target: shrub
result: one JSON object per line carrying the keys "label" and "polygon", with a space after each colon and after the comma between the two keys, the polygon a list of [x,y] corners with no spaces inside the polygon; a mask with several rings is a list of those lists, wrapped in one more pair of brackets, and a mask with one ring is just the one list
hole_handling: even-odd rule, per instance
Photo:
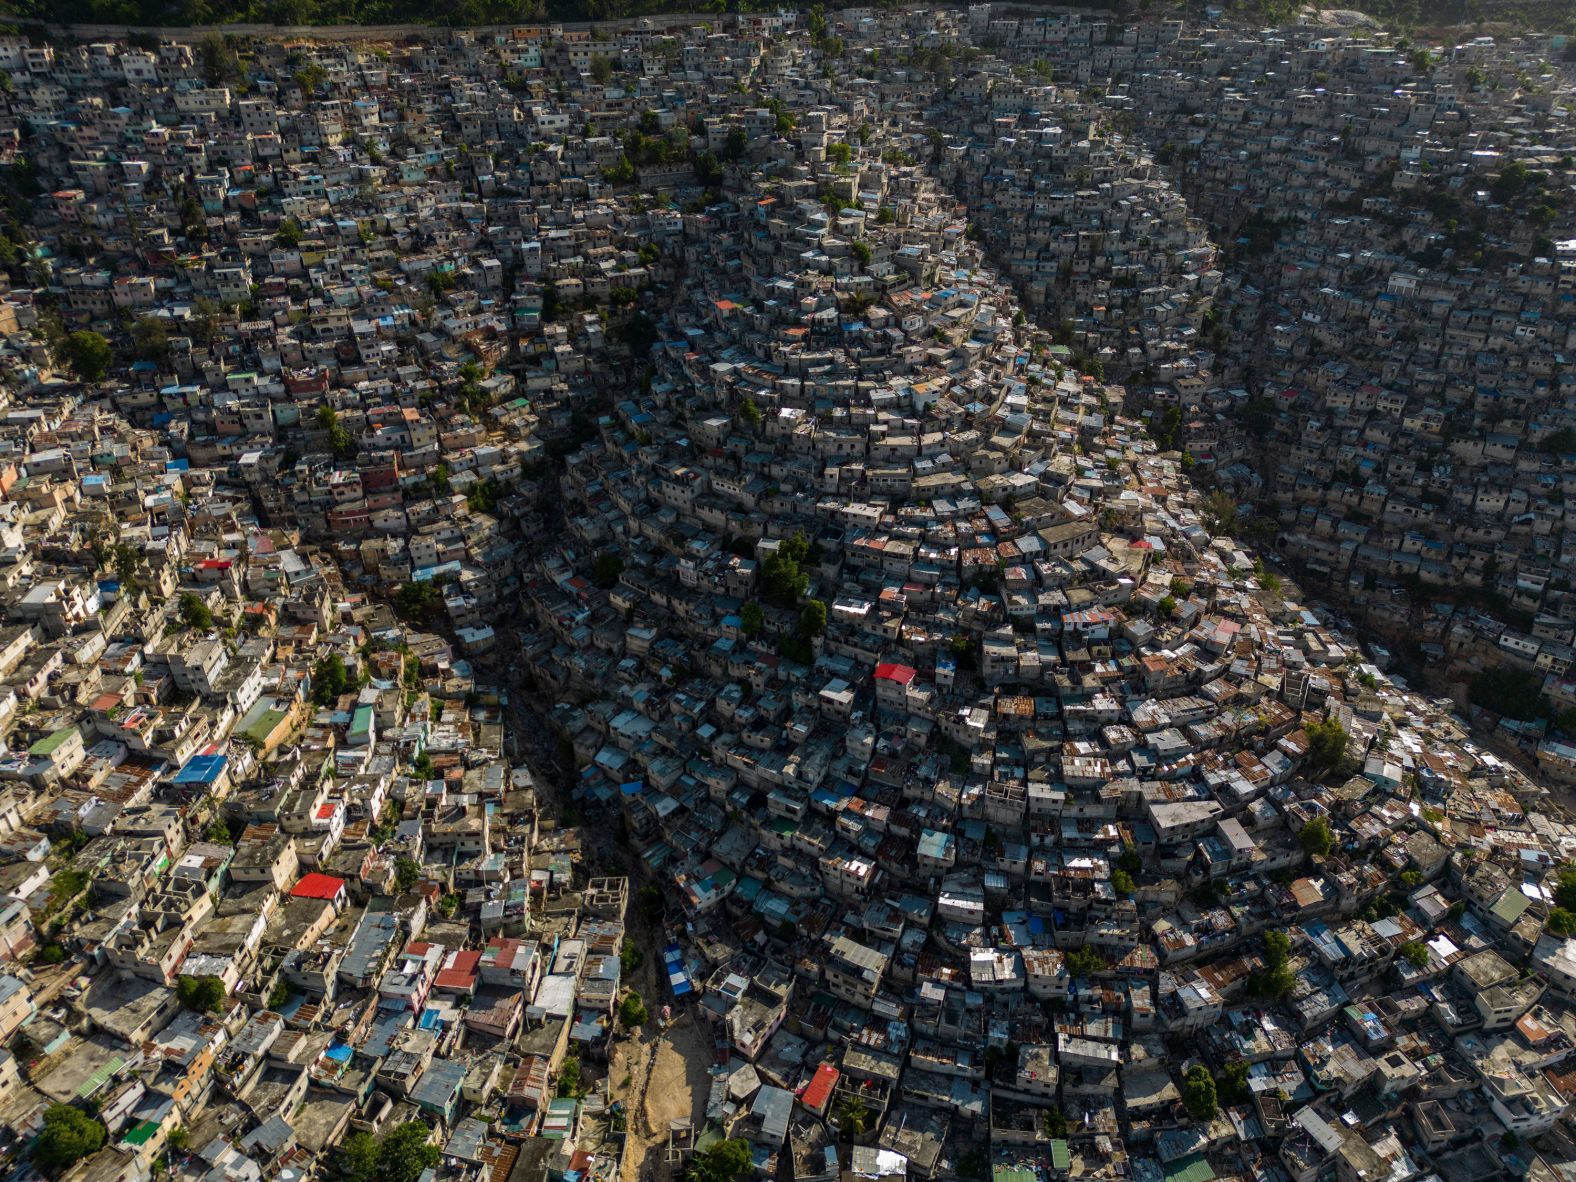
{"label": "shrub", "polygon": [[619,1018],[621,1025],[628,1029],[636,1029],[645,1024],[649,1016],[639,992],[632,991],[624,997],[619,1006]]}

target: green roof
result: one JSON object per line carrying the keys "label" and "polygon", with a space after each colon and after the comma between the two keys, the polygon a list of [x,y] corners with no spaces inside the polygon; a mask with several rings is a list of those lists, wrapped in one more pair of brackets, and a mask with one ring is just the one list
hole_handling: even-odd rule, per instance
{"label": "green roof", "polygon": [[122,1140],[127,1143],[138,1146],[144,1145],[157,1133],[159,1126],[158,1122],[148,1121],[143,1121],[131,1129],[123,1136]]}
{"label": "green roof", "polygon": [[286,712],[275,708],[265,709],[241,734],[243,738],[247,738],[260,745],[264,743],[286,716]]}
{"label": "green roof", "polygon": [[1065,1139],[1054,1139],[1051,1143],[1051,1156],[1053,1168],[1059,1171],[1064,1171],[1070,1169],[1070,1153],[1068,1143]]}
{"label": "green roof", "polygon": [[1170,1163],[1165,1170],[1165,1182],[1212,1182],[1215,1176],[1212,1168],[1207,1160],[1202,1154],[1194,1153]]}
{"label": "green roof", "polygon": [[1507,925],[1514,923],[1530,907],[1530,899],[1517,888],[1512,888],[1507,890],[1491,908],[1491,914]]}
{"label": "green roof", "polygon": [[75,727],[64,727],[37,741],[29,749],[29,754],[35,757],[46,758],[52,755],[72,736],[78,733]]}
{"label": "green roof", "polygon": [[80,1098],[86,1098],[91,1096],[111,1078],[116,1075],[124,1064],[124,1060],[118,1055],[94,1071],[82,1084],[77,1090],[75,1095]]}

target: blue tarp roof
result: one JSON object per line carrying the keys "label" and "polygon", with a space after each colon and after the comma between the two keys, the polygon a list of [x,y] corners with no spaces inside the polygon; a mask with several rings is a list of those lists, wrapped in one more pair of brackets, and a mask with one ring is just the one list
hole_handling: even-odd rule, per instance
{"label": "blue tarp roof", "polygon": [[693,986],[684,967],[681,949],[675,944],[669,944],[663,951],[664,966],[667,972],[670,986],[675,998],[684,997],[693,991]]}
{"label": "blue tarp roof", "polygon": [[228,757],[223,755],[203,755],[192,757],[174,778],[175,784],[209,784],[218,779],[227,765]]}

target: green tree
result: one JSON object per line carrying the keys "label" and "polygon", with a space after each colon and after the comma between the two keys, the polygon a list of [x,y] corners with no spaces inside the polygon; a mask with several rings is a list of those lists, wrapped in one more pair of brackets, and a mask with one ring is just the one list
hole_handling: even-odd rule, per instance
{"label": "green tree", "polygon": [[414,1120],[403,1123],[384,1134],[378,1147],[376,1182],[417,1182],[423,1172],[438,1166],[441,1155],[439,1148],[431,1143],[431,1129],[422,1121]]}
{"label": "green tree", "polygon": [[466,495],[467,506],[473,513],[495,513],[500,497],[507,490],[494,479],[490,478],[476,484]]}
{"label": "green tree", "polygon": [[281,221],[276,236],[276,241],[281,245],[288,247],[298,247],[303,237],[303,230],[298,220],[292,217],[286,217]]}
{"label": "green tree", "polygon": [[801,636],[810,637],[820,635],[825,631],[827,620],[827,605],[822,600],[811,600],[806,602],[802,610],[797,629]]}
{"label": "green tree", "polygon": [[764,613],[759,603],[751,599],[742,606],[740,614],[742,630],[747,637],[753,637],[759,634],[764,625]]}
{"label": "green tree", "polygon": [[208,296],[198,296],[193,303],[192,312],[187,325],[189,335],[200,344],[206,346],[211,344],[218,336],[221,306]]}
{"label": "green tree", "polygon": [[1176,406],[1169,406],[1156,418],[1152,417],[1148,429],[1151,436],[1155,441],[1160,451],[1174,450],[1177,443],[1176,434],[1182,424],[1182,410]]}
{"label": "green tree", "polygon": [[1065,1114],[1058,1108],[1051,1108],[1046,1111],[1043,1118],[1043,1125],[1045,1133],[1053,1139],[1065,1139],[1069,1131],[1069,1126]]}
{"label": "green tree", "polygon": [[1218,1099],[1215,1081],[1208,1068],[1199,1063],[1187,1070],[1182,1087],[1183,1102],[1188,1111],[1196,1120],[1211,1120],[1218,1112]]}
{"label": "green tree", "polygon": [[619,1007],[619,1022],[625,1029],[637,1029],[648,1020],[648,1012],[639,993],[633,990],[621,1000]]}
{"label": "green tree", "polygon": [[685,1174],[685,1182],[739,1182],[753,1171],[753,1158],[749,1142],[742,1139],[730,1139],[714,1143],[711,1147],[694,1155]]}
{"label": "green tree", "polygon": [[1576,865],[1567,865],[1560,868],[1556,874],[1553,893],[1556,904],[1570,911],[1576,912]]}
{"label": "green tree", "polygon": [[214,625],[214,616],[207,604],[195,593],[188,592],[182,594],[178,602],[178,615],[186,627],[199,631],[209,631]]}
{"label": "green tree", "polygon": [[1246,1060],[1239,1060],[1228,1064],[1214,1077],[1218,1102],[1228,1108],[1247,1103],[1251,1100],[1251,1094],[1248,1084],[1250,1065]]}
{"label": "green tree", "polygon": [[1490,186],[1490,193],[1497,202],[1507,202],[1518,196],[1530,187],[1535,187],[1539,184],[1542,174],[1531,171],[1523,163],[1516,161],[1507,166]]}
{"label": "green tree", "polygon": [[565,1059],[560,1069],[557,1084],[557,1092],[560,1097],[571,1098],[579,1098],[583,1093],[580,1061],[572,1056]]}
{"label": "green tree", "polygon": [[854,241],[849,248],[852,255],[862,266],[868,267],[873,257],[873,251],[869,244],[863,241]]}
{"label": "green tree", "polygon": [[606,86],[611,80],[614,70],[613,63],[606,55],[597,54],[592,56],[589,66],[589,71],[592,78],[599,86]]}
{"label": "green tree", "polygon": [[1349,739],[1346,731],[1337,719],[1330,718],[1310,725],[1305,728],[1309,743],[1308,761],[1311,768],[1318,771],[1335,770],[1345,760]]}
{"label": "green tree", "polygon": [[1576,912],[1557,906],[1550,910],[1546,926],[1550,934],[1562,938],[1569,937],[1576,934]]}
{"label": "green tree", "polygon": [[1291,945],[1290,938],[1282,931],[1271,929],[1264,934],[1265,954],[1265,969],[1251,974],[1246,984],[1247,992],[1254,997],[1273,999],[1284,996],[1294,988],[1295,980],[1289,966]]}
{"label": "green tree", "polygon": [[692,163],[697,182],[702,188],[713,189],[721,185],[724,178],[724,171],[720,162],[715,154],[708,150],[702,150],[695,154]]}
{"label": "green tree", "polygon": [[[1398,950],[1400,955],[1415,968],[1425,968],[1429,961],[1429,952],[1427,947],[1422,941],[1410,941],[1403,944]],[[1576,916],[1571,916],[1572,922],[1576,925]]]}
{"label": "green tree", "polygon": [[746,397],[740,404],[739,410],[741,419],[752,429],[759,427],[762,416],[758,406],[753,399]]}
{"label": "green tree", "polygon": [[745,154],[748,148],[748,137],[744,129],[740,127],[734,127],[729,130],[721,153],[723,158],[731,162],[741,159]]}
{"label": "green tree", "polygon": [[1268,1000],[1273,1000],[1281,998],[1292,992],[1295,985],[1295,977],[1289,968],[1270,969],[1250,974],[1245,986],[1248,994],[1253,997]]}
{"label": "green tree", "polygon": [[64,341],[62,352],[67,366],[79,380],[90,383],[102,381],[108,373],[113,354],[108,340],[99,333],[89,330],[78,330],[70,334]]}
{"label": "green tree", "polygon": [[131,324],[130,332],[136,357],[143,360],[161,363],[168,359],[169,333],[167,323],[162,317],[140,316]]}
{"label": "green tree", "polygon": [[1113,872],[1111,881],[1113,888],[1118,895],[1125,897],[1133,895],[1136,891],[1136,883],[1131,874],[1122,869],[1117,869]]}
{"label": "green tree", "polygon": [[451,492],[450,471],[447,464],[439,461],[427,475],[427,481],[434,496],[446,496]]}
{"label": "green tree", "polygon": [[372,1134],[362,1131],[356,1131],[349,1134],[341,1143],[335,1159],[335,1168],[343,1182],[377,1182],[378,1170],[378,1142]]}
{"label": "green tree", "polygon": [[177,979],[176,990],[179,1001],[189,1009],[203,1013],[217,1013],[221,1010],[226,992],[223,981],[214,976],[189,977],[183,976]]}
{"label": "green tree", "polygon": [[47,1108],[43,1117],[43,1127],[34,1145],[33,1160],[39,1167],[52,1173],[61,1171],[99,1150],[106,1140],[106,1130],[100,1122],[75,1107],[56,1103]]}
{"label": "green tree", "polygon": [[348,683],[348,674],[343,657],[337,653],[333,653],[316,662],[312,674],[312,696],[315,703],[320,706],[325,706],[336,702],[345,691]]}
{"label": "green tree", "polygon": [[[198,45],[197,58],[205,80],[211,86],[218,86],[230,82],[238,81],[245,75],[239,54],[229,38],[221,37],[215,34],[204,38]],[[203,4],[196,8],[191,18],[195,21],[206,20],[208,15],[207,5]]]}
{"label": "green tree", "polygon": [[402,892],[410,890],[420,878],[422,873],[420,864],[406,856],[401,856],[396,859],[395,870],[397,888]]}
{"label": "green tree", "polygon": [[774,552],[770,553],[761,565],[761,579],[763,595],[767,600],[780,606],[790,607],[796,604],[808,587],[808,575],[800,569],[801,562],[808,556],[809,546],[802,533],[796,532],[792,537],[781,540]]}
{"label": "green tree", "polygon": [[1205,522],[1211,533],[1216,535],[1229,533],[1235,524],[1238,508],[1236,503],[1224,490],[1216,489],[1207,494],[1203,503]]}
{"label": "green tree", "polygon": [[395,608],[399,615],[408,620],[420,623],[427,622],[437,611],[443,602],[439,588],[429,580],[406,584],[400,588],[395,597]]}
{"label": "green tree", "polygon": [[644,954],[640,947],[631,939],[626,937],[622,942],[620,950],[620,960],[622,973],[627,976],[636,972],[643,963]]}
{"label": "green tree", "polygon": [[333,407],[326,404],[318,408],[316,415],[316,422],[319,428],[328,433],[330,449],[335,456],[344,458],[354,454],[356,450],[356,444],[348,429],[339,422],[338,414]]}
{"label": "green tree", "polygon": [[1333,833],[1326,817],[1318,816],[1309,821],[1299,832],[1299,842],[1305,853],[1311,856],[1320,857],[1328,856],[1334,845]]}
{"label": "green tree", "polygon": [[1066,968],[1073,978],[1084,978],[1106,970],[1108,965],[1105,959],[1091,947],[1084,945],[1073,949],[1066,954],[1065,959]]}
{"label": "green tree", "polygon": [[136,576],[141,564],[142,554],[136,546],[126,542],[117,542],[111,550],[111,559],[116,579],[126,587],[136,587]]}

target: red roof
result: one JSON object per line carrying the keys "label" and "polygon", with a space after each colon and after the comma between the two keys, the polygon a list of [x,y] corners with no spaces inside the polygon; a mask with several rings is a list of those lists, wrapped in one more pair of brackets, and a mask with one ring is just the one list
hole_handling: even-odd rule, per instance
{"label": "red roof", "polygon": [[435,979],[435,987],[442,989],[470,990],[474,984],[477,974],[477,967],[481,957],[481,952],[461,950],[450,954],[443,969],[439,971]]}
{"label": "red roof", "polygon": [[346,888],[345,880],[317,872],[306,874],[297,884],[291,892],[292,898],[315,899],[333,902]]}
{"label": "red roof", "polygon": [[822,1063],[801,1096],[802,1103],[808,1108],[817,1112],[823,1111],[840,1076],[840,1071],[826,1063]]}
{"label": "red roof", "polygon": [[916,670],[910,666],[890,663],[885,663],[877,665],[874,676],[878,680],[888,680],[907,685],[913,681],[916,675]]}

